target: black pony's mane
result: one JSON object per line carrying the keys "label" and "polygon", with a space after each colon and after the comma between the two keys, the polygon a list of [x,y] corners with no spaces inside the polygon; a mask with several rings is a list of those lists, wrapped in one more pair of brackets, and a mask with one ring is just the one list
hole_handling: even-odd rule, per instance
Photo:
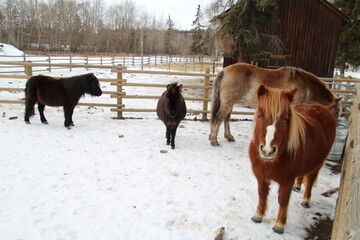
{"label": "black pony's mane", "polygon": [[83,74],[85,75],[80,75],[67,78],[63,78],[59,79],[61,80],[66,91],[71,97],[76,97],[80,95],[80,96],[85,94],[85,89],[87,89],[89,84],[88,79],[89,78],[91,74]]}

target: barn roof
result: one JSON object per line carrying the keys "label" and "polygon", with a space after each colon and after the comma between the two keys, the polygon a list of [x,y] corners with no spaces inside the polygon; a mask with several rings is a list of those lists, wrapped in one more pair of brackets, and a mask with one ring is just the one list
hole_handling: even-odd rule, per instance
{"label": "barn roof", "polygon": [[351,17],[341,11],[331,3],[325,0],[319,0],[319,1],[331,10],[340,17],[343,21],[343,23],[349,23],[351,21]]}

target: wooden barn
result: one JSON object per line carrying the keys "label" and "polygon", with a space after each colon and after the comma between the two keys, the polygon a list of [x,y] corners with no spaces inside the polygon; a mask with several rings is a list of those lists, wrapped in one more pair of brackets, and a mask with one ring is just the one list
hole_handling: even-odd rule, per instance
{"label": "wooden barn", "polygon": [[[299,67],[315,74],[321,77],[333,77],[333,73],[335,64],[338,41],[342,25],[349,22],[350,18],[339,10],[329,2],[325,0],[277,0],[278,5],[274,10],[281,23],[272,23],[267,25],[264,31],[270,34],[275,35],[282,41],[285,51],[280,55],[272,56],[267,63],[268,67],[291,66]],[[229,60],[225,60],[224,63],[229,65]]]}

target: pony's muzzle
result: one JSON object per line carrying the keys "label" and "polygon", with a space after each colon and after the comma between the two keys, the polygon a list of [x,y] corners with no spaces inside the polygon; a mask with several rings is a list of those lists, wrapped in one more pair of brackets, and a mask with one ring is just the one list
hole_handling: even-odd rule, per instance
{"label": "pony's muzzle", "polygon": [[265,160],[273,160],[275,157],[277,153],[277,147],[275,146],[267,146],[263,144],[260,144],[259,147],[259,153],[261,158]]}

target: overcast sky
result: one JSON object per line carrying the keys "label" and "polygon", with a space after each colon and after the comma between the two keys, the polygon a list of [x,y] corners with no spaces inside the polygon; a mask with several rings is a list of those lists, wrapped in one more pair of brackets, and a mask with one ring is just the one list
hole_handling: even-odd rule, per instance
{"label": "overcast sky", "polygon": [[214,0],[132,0],[139,7],[152,16],[154,16],[158,19],[164,19],[165,22],[169,15],[169,13],[171,18],[175,23],[176,28],[183,30],[188,30],[192,28],[192,23],[195,18],[196,13],[198,4],[200,4],[202,12],[205,8]]}

